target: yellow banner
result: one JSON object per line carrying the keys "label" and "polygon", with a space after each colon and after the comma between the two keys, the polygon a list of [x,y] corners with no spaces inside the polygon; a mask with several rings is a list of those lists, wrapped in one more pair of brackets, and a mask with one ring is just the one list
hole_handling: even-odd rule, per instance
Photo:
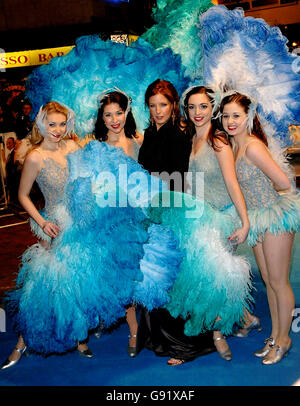
{"label": "yellow banner", "polygon": [[[46,64],[54,57],[59,56],[66,55],[75,45],[71,46],[52,48],[37,50],[31,50],[15,52],[4,53],[0,53],[0,70],[8,68],[21,67],[32,66]],[[128,45],[135,41],[140,37],[128,34]]]}
{"label": "yellow banner", "polygon": [[128,41],[129,45],[133,42],[134,42],[140,37],[136,35],[129,34],[128,37]]}
{"label": "yellow banner", "polygon": [[0,53],[0,69],[12,68],[17,67],[22,67],[38,65],[47,64],[53,57],[65,55],[75,46],[67,46],[65,47],[51,48],[39,50],[33,50],[14,52],[4,53]]}

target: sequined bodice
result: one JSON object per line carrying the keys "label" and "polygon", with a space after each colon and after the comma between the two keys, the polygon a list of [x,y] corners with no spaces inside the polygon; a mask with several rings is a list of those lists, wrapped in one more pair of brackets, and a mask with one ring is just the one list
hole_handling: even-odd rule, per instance
{"label": "sequined bodice", "polygon": [[203,198],[203,191],[201,185],[197,180],[197,173],[204,173],[204,199],[209,203],[220,209],[227,207],[232,204],[232,202],[227,190],[221,170],[213,148],[209,146],[207,142],[205,143],[195,155],[191,154],[189,164],[189,177],[192,177],[192,182],[188,181],[192,186],[192,190],[188,188],[188,192],[199,198]]}
{"label": "sequined bodice", "polygon": [[61,200],[63,196],[65,184],[66,184],[68,176],[68,166],[62,167],[58,162],[51,158],[44,158],[44,164],[36,180],[43,194],[45,201],[45,210],[47,213],[51,213],[53,209]]}
{"label": "sequined bodice", "polygon": [[265,208],[268,207],[278,198],[279,194],[275,190],[271,181],[260,169],[253,165],[247,162],[243,155],[236,163],[236,168],[238,180],[245,198],[248,210],[249,209]]}

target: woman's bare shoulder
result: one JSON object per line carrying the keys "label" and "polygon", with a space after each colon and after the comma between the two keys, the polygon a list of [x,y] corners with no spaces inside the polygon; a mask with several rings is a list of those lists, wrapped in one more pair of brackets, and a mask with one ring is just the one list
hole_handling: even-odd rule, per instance
{"label": "woman's bare shoulder", "polygon": [[144,139],[144,135],[140,133],[136,132],[135,138],[136,142],[140,145],[142,145]]}
{"label": "woman's bare shoulder", "polygon": [[33,164],[36,163],[40,163],[42,161],[42,157],[40,152],[39,152],[37,148],[35,148],[30,151],[27,153],[25,161],[26,161]]}

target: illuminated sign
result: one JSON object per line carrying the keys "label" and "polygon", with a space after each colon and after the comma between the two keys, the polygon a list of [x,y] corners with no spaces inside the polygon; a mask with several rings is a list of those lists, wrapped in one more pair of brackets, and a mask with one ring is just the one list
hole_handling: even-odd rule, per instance
{"label": "illuminated sign", "polygon": [[51,48],[39,50],[20,51],[18,52],[0,53],[0,69],[3,69],[17,67],[22,67],[38,65],[47,64],[53,57],[65,55],[75,46],[68,46],[66,47]]}
{"label": "illuminated sign", "polygon": [[[32,50],[15,52],[11,52],[5,53],[3,49],[0,49],[0,72],[5,70],[7,68],[23,67],[39,65],[47,64],[54,57],[66,55],[76,45],[63,47],[42,49],[38,50]],[[118,42],[122,42],[128,45],[137,40],[139,36],[133,35],[121,34],[123,35],[112,35],[111,40]]]}

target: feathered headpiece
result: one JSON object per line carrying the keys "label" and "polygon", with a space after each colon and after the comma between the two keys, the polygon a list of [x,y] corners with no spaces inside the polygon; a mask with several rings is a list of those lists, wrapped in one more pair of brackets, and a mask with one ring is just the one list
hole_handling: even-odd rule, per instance
{"label": "feathered headpiece", "polygon": [[[41,135],[44,137],[46,134],[46,118],[48,113],[46,109],[44,109],[44,106],[41,106],[35,120],[35,122]],[[75,119],[75,112],[67,106],[62,103],[58,103],[63,107],[68,110],[66,127],[67,127],[66,134],[72,134],[74,131]]]}
{"label": "feathered headpiece", "polygon": [[99,106],[101,107],[102,104],[104,100],[108,97],[110,93],[115,92],[117,92],[123,95],[127,98],[127,107],[125,111],[125,116],[126,118],[128,113],[131,109],[132,100],[130,96],[128,95],[123,91],[116,87],[112,87],[114,88],[110,88],[103,91],[98,97]]}
{"label": "feathered headpiece", "polygon": [[245,17],[242,9],[229,10],[224,6],[214,6],[200,17],[201,33],[204,51],[204,83],[220,92],[222,98],[227,94],[223,90],[240,93],[248,97],[251,101],[250,109],[248,113],[248,128],[251,128],[251,121],[257,112],[262,123],[273,127],[272,136],[280,139],[286,146],[291,143],[288,130],[289,124],[298,124],[300,116],[300,76],[295,71],[294,67],[297,56],[290,53],[286,45],[287,40],[277,27],[270,27],[264,20],[251,17]]}

